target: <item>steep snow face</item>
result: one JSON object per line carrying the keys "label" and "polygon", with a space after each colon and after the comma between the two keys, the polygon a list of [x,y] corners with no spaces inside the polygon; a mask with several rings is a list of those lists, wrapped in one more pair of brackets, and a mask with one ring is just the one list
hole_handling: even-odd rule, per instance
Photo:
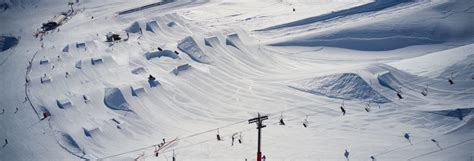
{"label": "steep snow face", "polygon": [[[339,26],[337,30],[331,30],[303,36],[274,44],[280,46],[319,46],[343,48],[355,50],[370,51],[384,51],[391,50],[413,46],[444,43],[453,41],[461,43],[471,39],[474,35],[474,31],[471,30],[474,26],[470,21],[474,15],[472,12],[462,12],[472,9],[474,2],[466,0],[458,2],[466,4],[465,6],[460,6],[452,2],[446,3],[442,3],[437,6],[422,7],[427,5],[422,3],[440,3],[438,2],[431,2],[417,1],[400,6],[391,8],[380,12],[385,12],[392,13],[404,8],[418,8],[418,9],[410,11],[410,15],[393,17],[391,16],[382,18],[376,10],[370,9],[374,17],[377,21],[369,24],[357,22],[346,26]],[[299,27],[306,24],[297,23],[293,25],[284,25],[287,27]],[[356,7],[347,11],[357,12],[360,8]],[[395,2],[388,1],[389,4]],[[380,2],[374,2],[375,5]],[[331,14],[339,14],[337,12]],[[323,18],[328,16],[322,16]]]}
{"label": "steep snow face", "polygon": [[17,45],[19,40],[18,39],[18,38],[10,36],[0,36],[0,52],[7,50]]}
{"label": "steep snow face", "polygon": [[290,85],[290,87],[303,91],[314,94],[321,95],[329,97],[334,98],[349,100],[355,100],[372,102],[379,103],[387,103],[391,101],[381,95],[375,90],[362,78],[358,74],[352,73],[343,73],[341,74],[337,74],[320,77],[298,81],[294,85]]}

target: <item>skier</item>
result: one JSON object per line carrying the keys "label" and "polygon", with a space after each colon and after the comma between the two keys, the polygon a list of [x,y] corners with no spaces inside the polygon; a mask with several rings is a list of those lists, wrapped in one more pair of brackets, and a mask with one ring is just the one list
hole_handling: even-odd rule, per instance
{"label": "skier", "polygon": [[14,113],[15,115],[18,111],[18,107],[16,107],[16,109]]}
{"label": "skier", "polygon": [[294,7],[293,10],[294,13],[296,11]]}
{"label": "skier", "polygon": [[143,34],[142,29],[140,26],[139,29],[140,34]]}
{"label": "skier", "polygon": [[346,113],[346,112],[343,106],[340,107],[340,108],[344,116]]}
{"label": "skier", "polygon": [[242,136],[240,132],[239,135],[239,139],[238,140],[239,144],[242,144]]}
{"label": "skier", "polygon": [[165,138],[161,139],[163,140],[163,144],[167,143],[165,142]]}
{"label": "skier", "polygon": [[348,153],[347,148],[344,153],[344,155],[347,161],[348,159],[349,161],[349,151]]}
{"label": "skier", "polygon": [[403,99],[402,94],[401,96],[401,92],[397,92],[397,95],[399,99]]}
{"label": "skier", "polygon": [[65,74],[65,78],[68,78],[69,74],[67,71]]}
{"label": "skier", "polygon": [[265,161],[266,160],[266,156],[264,155],[263,154],[262,161]]}

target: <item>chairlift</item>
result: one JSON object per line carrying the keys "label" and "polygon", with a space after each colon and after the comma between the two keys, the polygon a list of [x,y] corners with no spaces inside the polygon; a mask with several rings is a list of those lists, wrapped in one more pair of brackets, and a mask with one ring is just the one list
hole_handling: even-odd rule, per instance
{"label": "chairlift", "polygon": [[285,121],[284,123],[282,112],[281,114],[280,120],[279,124],[284,126],[285,125]]}
{"label": "chairlift", "polygon": [[402,93],[401,88],[397,91],[397,95],[399,99],[403,99],[403,97],[401,93]]}
{"label": "chairlift", "polygon": [[370,112],[371,111],[370,107],[371,109],[370,104],[371,103],[368,103],[366,104],[364,110],[365,108],[366,112]]}
{"label": "chairlift", "polygon": [[346,114],[346,110],[344,108],[344,101],[343,101],[341,106],[340,107],[341,110],[344,116]]}
{"label": "chairlift", "polygon": [[172,161],[176,161],[176,159],[175,150],[173,148],[173,152]]}
{"label": "chairlift", "polygon": [[217,129],[217,135],[216,136],[218,141],[221,141],[221,138],[219,134],[219,129]]}
{"label": "chairlift", "polygon": [[303,120],[303,125],[306,129],[308,125],[308,123],[309,123],[307,119],[308,119],[308,116],[307,115],[304,121]]}
{"label": "chairlift", "polygon": [[154,147],[155,151],[154,149],[155,157],[158,157],[159,155],[159,153],[157,147],[156,146],[158,145],[154,145]]}
{"label": "chairlift", "polygon": [[454,83],[453,78],[454,80],[453,74],[451,74],[450,79],[449,77],[448,81],[450,84],[451,85],[455,84]]}
{"label": "chairlift", "polygon": [[423,96],[427,96],[428,94],[428,90],[426,86],[421,93]]}
{"label": "chairlift", "polygon": [[239,139],[238,140],[239,144],[242,144],[242,136],[240,131],[239,135]]}

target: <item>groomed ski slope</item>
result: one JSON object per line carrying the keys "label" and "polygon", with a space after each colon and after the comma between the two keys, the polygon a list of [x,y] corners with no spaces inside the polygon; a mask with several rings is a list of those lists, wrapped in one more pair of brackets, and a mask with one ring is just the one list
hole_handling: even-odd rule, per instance
{"label": "groomed ski slope", "polygon": [[[246,121],[260,114],[270,116],[264,123],[262,149],[268,161],[343,160],[387,160],[391,161],[406,160],[426,161],[443,160],[469,161],[473,159],[474,145],[473,101],[474,97],[474,47],[473,34],[474,3],[468,0],[446,1],[405,1],[383,0],[338,1],[328,0],[321,2],[299,0],[227,1],[175,1],[153,7],[144,7],[157,1],[81,1],[73,6],[77,12],[57,29],[47,33],[41,41],[32,35],[43,22],[69,8],[66,3],[53,0],[39,1],[33,0],[19,1],[11,0],[6,3],[10,8],[0,13],[0,29],[0,34],[18,39],[17,45],[2,45],[5,50],[0,53],[0,111],[0,154],[0,160],[172,160],[173,152],[177,160],[256,160],[257,129]],[[124,39],[129,32],[129,38],[115,43],[105,42],[105,35],[109,32],[119,33]],[[158,149],[163,138],[172,143]],[[44,111],[50,113],[50,117],[42,120]],[[340,105],[346,109],[346,115],[341,114]],[[343,157],[345,149],[351,153],[347,158]],[[403,136],[406,132],[410,135],[409,141]],[[135,12],[116,14],[131,9]],[[278,125],[282,117],[286,125]],[[216,141],[217,133],[223,141]],[[148,80],[150,74],[157,80]],[[308,127],[302,126],[306,119]],[[159,149],[158,158],[154,152]],[[8,138],[8,144],[2,144]]]}

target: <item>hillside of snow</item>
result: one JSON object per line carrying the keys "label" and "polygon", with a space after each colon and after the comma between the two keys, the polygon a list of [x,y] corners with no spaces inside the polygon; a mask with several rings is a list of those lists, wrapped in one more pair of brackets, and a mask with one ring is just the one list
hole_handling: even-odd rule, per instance
{"label": "hillside of snow", "polygon": [[[344,160],[433,161],[471,161],[474,157],[474,20],[474,0],[358,0],[351,1],[329,0],[318,1],[302,0],[238,0],[165,0],[161,1],[81,0],[68,2],[56,0],[2,0],[0,4],[0,137],[0,160],[203,160],[210,161],[257,160],[257,125],[248,121],[259,114],[267,116],[262,131],[262,152],[268,161]],[[61,22],[49,30],[48,22]]]}

